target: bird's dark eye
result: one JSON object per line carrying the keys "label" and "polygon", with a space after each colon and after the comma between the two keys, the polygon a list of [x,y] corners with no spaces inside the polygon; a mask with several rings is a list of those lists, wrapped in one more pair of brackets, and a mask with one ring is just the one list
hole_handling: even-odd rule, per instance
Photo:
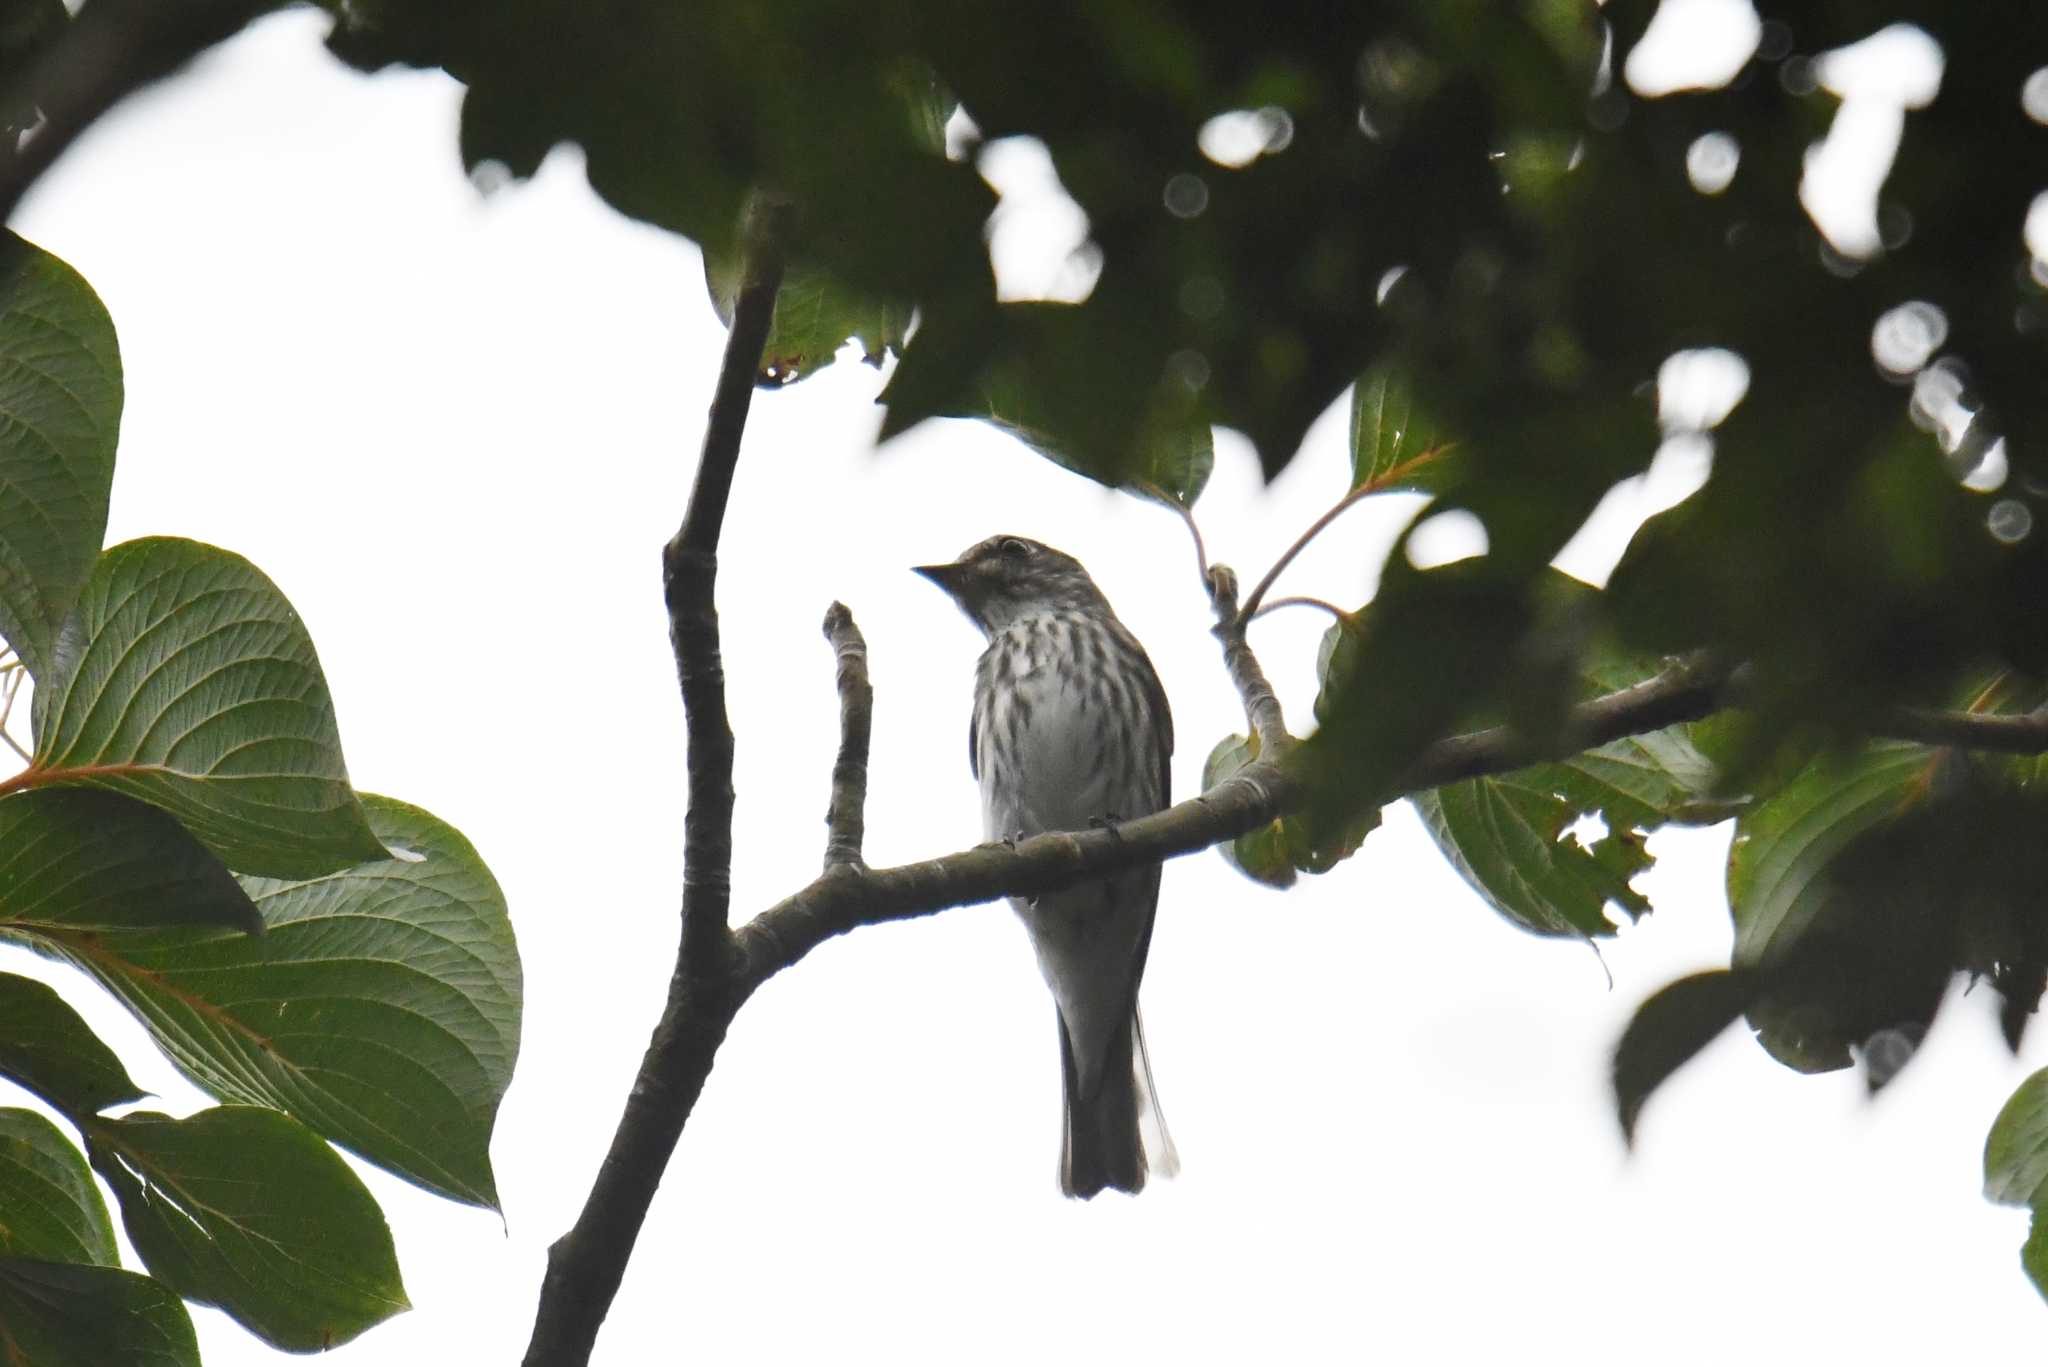
{"label": "bird's dark eye", "polygon": [[1030,554],[1031,548],[1028,543],[1018,538],[1004,538],[999,545],[999,550],[1005,557],[1014,558],[1022,558]]}

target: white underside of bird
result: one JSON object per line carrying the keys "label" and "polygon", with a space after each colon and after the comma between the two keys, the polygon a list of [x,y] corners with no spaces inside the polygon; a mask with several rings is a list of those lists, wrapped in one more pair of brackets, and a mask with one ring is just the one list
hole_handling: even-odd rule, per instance
{"label": "white underside of bird", "polygon": [[[1028,648],[1032,632],[1060,632],[1067,624],[1047,619],[1026,619],[993,634],[987,653],[1001,653],[1006,686],[991,691],[989,707],[974,718],[974,747],[987,837],[1009,841],[1052,831],[1076,831],[1146,815],[1158,808],[1167,783],[1155,748],[1122,731],[1105,699],[1086,695],[1072,672],[1030,662],[1049,653]],[[1013,903],[1032,940],[1043,977],[1055,999],[1074,1074],[1068,1081],[1068,1179],[1077,1143],[1088,1146],[1088,1111],[1130,1107],[1125,1088],[1135,1088],[1138,1132],[1145,1168],[1166,1177],[1178,1170],[1178,1160],[1158,1106],[1136,1009],[1137,977],[1151,929],[1160,869],[1153,866]],[[1005,751],[1029,758],[1014,774],[1003,769]]]}

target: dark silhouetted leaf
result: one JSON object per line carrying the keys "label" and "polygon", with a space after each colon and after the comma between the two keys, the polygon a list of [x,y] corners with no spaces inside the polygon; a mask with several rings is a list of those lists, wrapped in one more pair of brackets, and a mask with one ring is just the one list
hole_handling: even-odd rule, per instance
{"label": "dark silhouetted leaf", "polygon": [[[786,269],[757,378],[762,382],[780,385],[794,383],[829,365],[845,342],[856,341],[866,362],[878,367],[888,354],[900,353],[908,331],[912,308],[906,303],[869,298],[836,283],[822,269],[797,262]],[[740,256],[728,248],[703,254],[707,287],[719,318],[729,326],[740,282]]]}
{"label": "dark silhouetted leaf", "polygon": [[1617,1046],[1612,1065],[1612,1079],[1619,1120],[1626,1139],[1632,1144],[1642,1105],[1661,1084],[1743,1015],[1761,991],[1761,979],[1752,972],[1716,970],[1683,977],[1653,994],[1638,1009]]}

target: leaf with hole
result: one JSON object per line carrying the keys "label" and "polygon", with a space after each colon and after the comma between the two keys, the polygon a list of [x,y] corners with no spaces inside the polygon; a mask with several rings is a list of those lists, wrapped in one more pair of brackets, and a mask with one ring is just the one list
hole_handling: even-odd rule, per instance
{"label": "leaf with hole", "polygon": [[238,872],[309,878],[383,855],[347,780],[333,708],[310,636],[287,600],[254,565],[226,551],[185,540],[151,537],[103,552],[59,636],[48,686],[37,690],[35,760],[14,785],[84,785],[122,792],[165,809]]}
{"label": "leaf with hole", "polygon": [[[879,367],[887,356],[900,353],[907,337],[913,309],[906,301],[874,298],[838,283],[822,266],[795,260],[785,270],[757,375],[760,382],[785,385],[808,377],[834,362],[841,347],[851,340],[859,346],[864,362]],[[707,290],[720,320],[730,327],[741,280],[741,255],[731,247],[707,247],[703,259]]]}
{"label": "leaf with hole", "polygon": [[229,1105],[182,1118],[147,1112],[93,1120],[86,1126],[92,1164],[114,1190],[129,1237],[153,1275],[187,1298],[219,1306],[271,1345],[295,1352],[330,1348],[409,1308],[384,1215],[358,1177],[320,1137],[280,1111]]}

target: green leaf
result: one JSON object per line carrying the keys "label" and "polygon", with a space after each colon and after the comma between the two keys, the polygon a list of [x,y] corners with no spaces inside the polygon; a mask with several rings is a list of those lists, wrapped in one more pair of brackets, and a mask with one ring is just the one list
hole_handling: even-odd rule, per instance
{"label": "green leaf", "polygon": [[1998,1204],[2041,1207],[2048,1204],[2048,1069],[2039,1070],[2023,1081],[2001,1109],[1988,1134],[1984,1154],[1984,1192],[1987,1199]]}
{"label": "green leaf", "polygon": [[[913,313],[909,302],[871,296],[837,283],[824,268],[799,260],[786,267],[756,381],[786,386],[829,366],[848,339],[858,342],[866,362],[879,367],[887,354],[901,354]],[[741,256],[734,248],[706,246],[703,259],[707,288],[719,319],[730,328],[741,275]]]}
{"label": "green leaf", "polygon": [[1749,1013],[1763,1046],[1780,1061],[1804,1072],[1849,1067],[1857,1049],[1884,1039],[1870,1078],[1875,1087],[1897,1072],[1896,1043],[1916,1044],[1956,969],[1991,974],[2005,991],[2019,985],[2006,970],[2039,961],[2041,949],[2029,947],[2041,879],[2048,871],[2040,854],[2044,817],[2040,802],[1974,791],[1967,767],[1923,746],[1879,742],[1848,759],[1820,760],[1739,818],[1728,867],[1728,890],[1735,923],[1734,964],[1772,970],[1774,990]]}
{"label": "green leaf", "polygon": [[1407,377],[1393,365],[1381,364],[1366,373],[1353,387],[1350,420],[1350,440],[1353,489],[1436,493],[1452,482],[1456,474],[1452,441],[1436,423],[1419,408]]}
{"label": "green leaf", "polygon": [[55,633],[85,581],[103,541],[122,403],[121,365],[112,322],[90,286],[64,263],[8,232],[0,231],[0,413],[6,416],[0,424],[0,636],[13,646],[39,682],[47,680]]}
{"label": "green leaf", "polygon": [[82,784],[129,794],[168,810],[233,869],[284,878],[315,876],[382,855],[347,780],[332,704],[310,639],[296,612],[272,583],[242,557],[195,542],[154,537],[117,546],[102,554],[59,638],[49,684],[36,693],[37,745],[33,765],[18,781],[36,784]]}
{"label": "green leaf", "polygon": [[1830,891],[1828,875],[1832,862],[1860,836],[1898,814],[1923,795],[1933,756],[1925,747],[1901,743],[1879,743],[1848,765],[1824,761],[1810,766],[1786,788],[1739,818],[1728,864],[1728,892],[1736,928],[1734,958],[1737,965],[1760,965],[1780,954],[1813,925],[1825,907]]}
{"label": "green leaf", "polygon": [[[1294,813],[1279,817],[1217,848],[1226,861],[1254,881],[1280,889],[1293,885],[1297,872],[1326,873],[1356,852],[1368,834],[1381,823],[1378,808],[1368,808],[1340,828],[1321,833]],[[1255,739],[1235,734],[1220,741],[1205,762],[1203,786],[1205,791],[1223,782],[1259,757]]]}
{"label": "green leaf", "polygon": [[1984,1187],[1986,1198],[1996,1203],[2031,1207],[2033,1213],[2029,1234],[2020,1251],[2023,1269],[2043,1297],[2048,1297],[2048,1069],[2042,1069],[2024,1080],[2004,1105],[1988,1133],[1984,1157]]}
{"label": "green leaf", "polygon": [[242,880],[269,927],[262,938],[149,930],[50,939],[57,951],[92,975],[132,1009],[176,1066],[217,1098],[281,1108],[329,1138],[445,1197],[495,1208],[497,1197],[487,1149],[494,1120],[511,1075],[519,1038],[521,972],[503,897],[488,870],[462,835],[423,811],[386,798],[364,798],[373,828],[397,855],[309,881]]}
{"label": "green leaf", "polygon": [[1454,867],[1495,910],[1521,928],[1543,935],[1607,936],[1616,930],[1604,908],[1614,902],[1635,918],[1649,911],[1649,903],[1628,884],[1653,863],[1638,832],[1614,828],[1585,846],[1567,831],[1583,815],[1581,804],[1562,795],[1548,765],[1504,775],[1466,781],[1411,796],[1429,832]]}
{"label": "green leaf", "polygon": [[2043,1212],[2037,1210],[2030,1224],[2029,1236],[2023,1244],[2021,1252],[2022,1269],[2043,1297],[2048,1297],[2048,1219],[2044,1219]]}
{"label": "green leaf", "polygon": [[1762,990],[1757,974],[1745,971],[1714,970],[1679,979],[1656,992],[1639,1007],[1616,1047],[1612,1068],[1612,1082],[1619,1119],[1626,1140],[1632,1144],[1641,1108],[1653,1091],[1744,1014]]}
{"label": "green leaf", "polygon": [[[1278,818],[1217,848],[1225,860],[1251,880],[1277,888],[1290,887],[1297,876],[1288,851],[1282,820]],[[1204,765],[1202,787],[1206,792],[1258,759],[1257,740],[1242,735],[1226,736],[1213,748]]]}
{"label": "green leaf", "polygon": [[40,940],[53,933],[88,942],[94,935],[122,930],[173,927],[218,927],[251,934],[263,930],[262,916],[223,864],[170,816],[149,804],[116,793],[79,789],[37,789],[0,798],[0,934]]}
{"label": "green leaf", "polygon": [[26,1259],[117,1267],[119,1260],[109,1214],[77,1146],[43,1115],[23,1108],[0,1108],[0,1213],[0,1260]]}
{"label": "green leaf", "polygon": [[980,389],[978,405],[955,412],[949,416],[981,418],[1012,435],[1045,458],[1069,470],[1110,487],[1127,489],[1157,500],[1192,508],[1205,488],[1214,468],[1214,430],[1191,409],[1168,403],[1154,404],[1150,417],[1136,427],[1134,451],[1094,452],[1077,447],[1059,438],[1060,418],[1049,412],[1023,375],[1012,370],[1000,372]]}
{"label": "green leaf", "polygon": [[120,1103],[143,1097],[116,1056],[91,1030],[73,1008],[45,983],[13,974],[0,974],[0,1073],[31,1090],[68,1115],[88,1115]]}
{"label": "green leaf", "polygon": [[217,1305],[265,1341],[292,1352],[332,1348],[408,1307],[388,1227],[374,1199],[340,1157],[317,1136],[283,1113],[259,1107],[219,1107],[182,1119],[146,1111],[87,1124],[91,1162],[115,1192],[128,1236],[153,1274],[188,1299]]}
{"label": "green leaf", "polygon": [[188,1313],[178,1297],[156,1280],[116,1268],[0,1258],[0,1328],[12,1362],[50,1367],[199,1367],[200,1357]]}
{"label": "green leaf", "polygon": [[[1716,771],[1675,728],[1614,741],[1565,760],[1460,783],[1415,796],[1426,826],[1455,867],[1486,900],[1515,924],[1541,934],[1609,935],[1614,929],[1604,910],[1612,902],[1637,919],[1651,907],[1629,884],[1655,862],[1644,844],[1648,833],[1667,822],[1718,817],[1722,810],[1708,799]],[[1588,816],[1597,816],[1608,830],[1585,845],[1567,832]]]}

